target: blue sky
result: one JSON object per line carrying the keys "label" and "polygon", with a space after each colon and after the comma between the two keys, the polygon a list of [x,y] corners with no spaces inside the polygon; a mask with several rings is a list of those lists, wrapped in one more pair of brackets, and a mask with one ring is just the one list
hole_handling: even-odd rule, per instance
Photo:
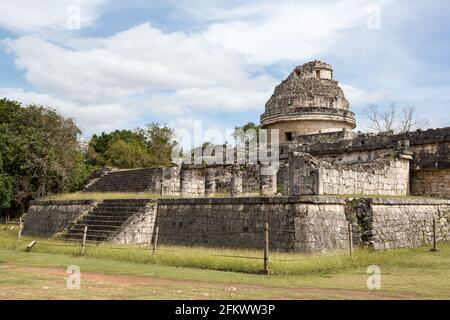
{"label": "blue sky", "polygon": [[[76,119],[85,136],[118,128],[131,128],[155,121],[168,124],[177,129],[188,129],[200,120],[205,128],[227,129],[249,121],[258,122],[266,101],[272,93],[275,85],[287,76],[295,66],[317,58],[333,65],[335,80],[339,81],[357,116],[358,130],[367,131],[367,121],[361,111],[370,104],[387,105],[392,102],[399,107],[415,105],[419,117],[428,119],[430,127],[449,126],[450,86],[450,12],[445,1],[373,1],[357,0],[335,1],[192,1],[32,0],[0,1],[0,96],[20,101],[26,104],[35,103],[53,106],[62,113]],[[78,21],[81,28],[68,28]]]}

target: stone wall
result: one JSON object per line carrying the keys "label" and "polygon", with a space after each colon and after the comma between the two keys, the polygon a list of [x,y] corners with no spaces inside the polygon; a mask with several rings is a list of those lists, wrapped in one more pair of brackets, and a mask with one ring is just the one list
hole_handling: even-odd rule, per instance
{"label": "stone wall", "polygon": [[[278,250],[292,252],[305,252],[348,249],[348,223],[352,224],[354,246],[368,246],[377,250],[404,247],[413,247],[431,243],[433,218],[436,219],[438,241],[448,241],[450,237],[450,200],[405,198],[350,198],[326,196],[298,196],[291,197],[198,198],[149,200],[144,205],[146,209],[130,216],[108,241],[122,243],[149,244],[154,234],[154,225],[159,227],[159,243],[163,244],[262,249],[264,241],[264,226],[267,221],[270,227],[269,236],[271,250]],[[64,230],[97,205],[94,201],[44,201],[32,203],[25,225],[24,235],[46,237],[50,237]]]}
{"label": "stone wall", "polygon": [[156,219],[158,206],[156,202],[152,201],[153,202],[149,202],[145,211],[137,213],[133,215],[121,226],[109,240],[114,243],[127,244],[139,244],[150,245],[154,236],[154,227]]}
{"label": "stone wall", "polygon": [[407,195],[409,192],[409,166],[410,156],[401,154],[387,155],[382,159],[375,160],[370,162],[355,164],[340,165],[317,159],[308,154],[293,152],[289,158],[289,170],[285,188],[285,192],[290,195],[344,195],[348,194],[369,195]]}
{"label": "stone wall", "polygon": [[301,202],[294,204],[295,219],[294,223],[295,227],[295,241],[294,239],[295,252],[308,252],[345,249],[349,247],[348,224],[345,211],[345,200],[332,197],[303,197]]}
{"label": "stone wall", "polygon": [[205,195],[205,170],[202,168],[191,168],[189,169],[185,169],[181,171],[181,197],[197,197]]}
{"label": "stone wall", "polygon": [[292,142],[301,145],[310,145],[316,143],[333,143],[337,141],[354,139],[358,135],[354,132],[349,130],[340,130],[342,131],[333,132],[313,134],[301,135],[296,135],[293,137],[294,141]]}
{"label": "stone wall", "polygon": [[436,218],[437,241],[448,241],[450,238],[450,201],[446,200],[430,199],[404,199],[368,198],[366,199],[357,199],[348,202],[347,211],[347,219],[352,222],[353,227],[354,241],[357,245],[366,245],[376,250],[406,247],[415,247],[432,243],[433,235],[432,231],[433,219]]}
{"label": "stone wall", "polygon": [[299,143],[286,145],[282,146],[282,152],[286,156],[291,151],[295,151],[309,153],[314,156],[321,159],[325,159],[339,163],[350,163],[374,160],[384,153],[399,150],[410,150],[413,154],[412,167],[416,169],[420,167],[422,169],[445,169],[450,168],[450,127],[436,129],[420,130],[411,132],[396,134],[391,133],[369,134],[358,134],[355,138],[343,139],[336,135],[336,141],[332,141],[332,136],[322,138],[318,135],[310,141],[308,145],[299,145],[300,141],[307,142],[299,136]]}
{"label": "stone wall", "polygon": [[433,169],[429,170],[424,169],[420,170],[412,170],[411,175],[411,194],[415,195],[443,197],[450,198],[450,169]]}
{"label": "stone wall", "polygon": [[254,165],[248,164],[243,166],[243,193],[246,194],[255,194],[259,193],[260,180],[259,169],[260,171],[259,165]]}
{"label": "stone wall", "polygon": [[[94,179],[83,192],[145,192],[159,194],[168,196],[198,197],[208,195],[213,195],[217,193],[231,193],[233,189],[233,172],[238,174],[238,178],[242,180],[239,194],[259,193],[259,165],[249,164],[239,165],[239,172],[233,169],[234,165],[189,165],[155,168],[129,170],[107,171]],[[234,178],[235,186],[238,181]]]}
{"label": "stone wall", "polygon": [[178,166],[174,166],[172,167],[168,167],[162,168],[161,173],[161,195],[166,196],[175,196],[180,194],[181,186],[181,168]]}
{"label": "stone wall", "polygon": [[210,169],[215,171],[215,175],[216,193],[229,193],[231,188],[232,172],[232,166],[230,165],[225,165],[221,166],[215,166]]}
{"label": "stone wall", "polygon": [[98,204],[93,200],[86,200],[56,201],[52,201],[31,201],[29,209],[26,215],[26,221],[24,225],[23,234],[25,236],[30,236],[51,237],[63,231],[71,225],[84,214],[86,214]]}
{"label": "stone wall", "polygon": [[348,244],[348,238],[345,220],[344,203],[342,199],[330,197],[272,197],[251,198],[179,199],[161,199],[158,206],[158,215],[156,224],[159,228],[159,243],[177,245],[196,245],[220,247],[253,248],[262,250],[264,242],[264,226],[267,221],[270,226],[270,246],[272,250],[293,251],[310,251],[334,248],[345,248]]}
{"label": "stone wall", "polygon": [[259,175],[259,165],[246,164],[244,165],[190,165],[184,166],[181,172],[181,193],[182,197],[199,197],[207,195],[222,194],[231,194],[234,196],[239,196],[243,194],[251,194],[258,193],[260,180]]}
{"label": "stone wall", "polygon": [[87,193],[92,192],[144,192],[169,195],[179,194],[180,188],[180,168],[175,166],[173,167],[166,167],[150,168],[130,170],[119,170],[107,172],[98,178],[89,183],[83,192]]}

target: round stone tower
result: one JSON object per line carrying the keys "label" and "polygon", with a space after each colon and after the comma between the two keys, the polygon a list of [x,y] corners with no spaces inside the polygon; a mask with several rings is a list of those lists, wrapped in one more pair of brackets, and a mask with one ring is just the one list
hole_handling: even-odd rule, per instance
{"label": "round stone tower", "polygon": [[265,106],[265,111],[261,117],[261,124],[263,129],[279,129],[280,142],[286,142],[292,140],[293,136],[320,133],[341,131],[345,129],[350,130],[356,128],[355,116],[353,112],[349,111],[349,104],[337,82],[333,80],[333,71],[331,65],[318,61],[312,61],[296,67],[290,75],[276,87],[273,94]]}

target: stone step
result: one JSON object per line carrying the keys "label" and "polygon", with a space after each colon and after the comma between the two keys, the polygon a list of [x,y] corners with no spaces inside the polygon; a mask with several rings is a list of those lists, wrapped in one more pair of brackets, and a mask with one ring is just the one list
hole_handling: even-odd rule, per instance
{"label": "stone step", "polygon": [[100,178],[83,192],[123,192],[127,191],[132,192],[145,192],[155,184],[154,177],[156,172],[162,169],[152,168],[141,169],[126,171],[121,171],[111,172]]}
{"label": "stone step", "polygon": [[100,221],[91,220],[93,221],[83,221],[73,226],[70,230],[83,230],[86,225],[88,228],[93,227],[101,227],[105,226],[109,229],[113,229],[115,227],[120,227],[127,220],[121,221],[113,221],[103,222],[103,220],[98,220]]}
{"label": "stone step", "polygon": [[72,226],[68,232],[67,238],[74,239],[82,239],[85,226],[88,226],[87,239],[93,241],[105,241],[117,231],[132,215],[144,212],[151,200],[147,199],[112,199],[101,201],[94,210],[80,220],[76,225]]}
{"label": "stone step", "polygon": [[122,225],[124,223],[108,224],[108,225],[92,223],[85,223],[83,224],[81,226],[81,224],[74,227],[71,230],[75,232],[82,231],[83,233],[85,225],[86,226],[88,226],[88,232],[91,230],[99,229],[104,230],[112,230],[116,229]]}
{"label": "stone step", "polygon": [[139,184],[132,183],[116,184],[110,183],[106,183],[104,184],[94,185],[89,188],[89,190],[96,189],[106,189],[104,188],[113,189],[131,188],[138,189],[146,189],[151,186],[151,185],[147,183]]}
{"label": "stone step", "polygon": [[[87,235],[86,239],[87,241],[91,241],[102,242],[107,240],[107,237],[105,236],[91,235]],[[82,240],[82,236],[77,236],[73,235],[75,236],[70,237],[69,236],[70,240],[77,240],[81,242]]]}
{"label": "stone step", "polygon": [[126,187],[140,188],[139,189],[143,188],[147,188],[151,186],[147,183],[138,184],[136,183],[129,183],[117,184],[109,183],[105,183],[103,184],[102,184],[91,186],[90,190],[91,189],[96,189],[94,188],[101,189],[105,188],[114,189],[114,188],[118,189]]}
{"label": "stone step", "polygon": [[106,199],[108,200],[104,200],[100,205],[106,205],[110,204],[119,205],[143,205],[151,202],[151,200],[147,199]]}
{"label": "stone step", "polygon": [[102,188],[90,188],[85,190],[84,192],[86,193],[91,192],[91,193],[98,192],[146,192],[150,189],[148,188],[138,188],[132,187],[128,185],[120,188],[112,188],[108,187]]}
{"label": "stone step", "polygon": [[[105,213],[99,214],[93,214],[83,218],[83,220],[91,219],[89,220],[105,220],[110,221],[108,220],[114,221],[125,220],[129,217],[135,213],[132,213],[128,212],[125,214],[115,214],[117,215],[111,214],[103,214]],[[135,212],[138,213],[140,212]]]}
{"label": "stone step", "polygon": [[131,207],[126,207],[128,208],[108,208],[102,209],[104,208],[97,209],[92,213],[95,215],[105,215],[103,216],[113,215],[117,216],[126,215],[127,213],[131,213],[144,212],[146,208],[145,207],[137,208],[132,209]]}
{"label": "stone step", "polygon": [[153,182],[148,179],[149,178],[144,179],[134,180],[128,180],[122,179],[119,181],[120,178],[117,178],[112,180],[108,179],[100,180],[99,181],[96,185],[107,185],[105,184],[112,185],[118,185],[118,186],[127,184],[144,185],[150,184]]}

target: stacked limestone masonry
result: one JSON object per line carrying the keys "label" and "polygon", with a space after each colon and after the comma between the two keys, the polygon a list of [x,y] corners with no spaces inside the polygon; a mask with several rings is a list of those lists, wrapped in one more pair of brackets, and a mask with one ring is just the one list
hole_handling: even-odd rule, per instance
{"label": "stacked limestone masonry", "polygon": [[[87,239],[93,241],[108,241],[116,243],[128,243],[148,245],[154,238],[155,227],[159,227],[158,243],[163,244],[262,249],[263,245],[265,223],[268,222],[270,227],[270,249],[292,252],[307,252],[344,249],[348,248],[348,224],[352,223],[353,241],[357,246],[366,246],[376,249],[387,249],[418,246],[432,242],[432,225],[435,218],[437,229],[437,241],[447,241],[450,236],[450,200],[424,199],[349,198],[326,196],[303,196],[299,197],[204,198],[143,200],[107,200],[97,204],[86,212],[84,207],[79,207],[78,215],[65,230],[61,230],[53,236],[64,234],[70,239],[80,239],[83,233],[84,226],[88,226]],[[36,222],[41,217],[49,217],[46,208],[52,213],[54,220],[64,220],[67,212],[73,212],[75,205],[69,201],[56,203],[49,201],[33,203],[23,235],[44,236],[52,236],[53,229],[44,223],[36,229]]]}
{"label": "stacked limestone masonry", "polygon": [[[152,210],[152,201],[144,199],[131,199],[129,200],[105,200],[99,203],[91,211],[79,216],[74,222],[73,226],[69,228],[67,233],[66,238],[72,240],[80,240],[83,236],[85,226],[87,226],[87,240],[92,241],[109,241],[127,243],[149,243],[148,236],[152,234],[154,219],[151,214],[146,214]],[[125,238],[124,233],[130,233]]]}
{"label": "stacked limestone masonry", "polygon": [[[184,164],[180,166],[122,171],[102,170],[96,174],[83,192],[138,192],[160,194],[162,199],[154,200],[57,201],[36,201],[31,203],[24,231],[24,235],[50,237],[64,234],[69,238],[80,239],[85,226],[88,226],[88,240],[143,244],[148,245],[154,238],[155,226],[159,227],[159,243],[164,244],[251,248],[261,249],[263,244],[263,225],[270,224],[270,248],[278,250],[300,252],[346,249],[349,245],[349,223],[351,228],[355,245],[381,249],[418,246],[432,242],[432,225],[435,220],[437,241],[448,241],[450,229],[450,201],[441,198],[450,198],[450,127],[395,134],[391,132],[377,134],[357,133],[351,131],[356,125],[353,114],[342,90],[334,79],[331,65],[318,61],[312,61],[296,68],[274,91],[261,118],[262,129],[279,130],[280,136],[280,146],[279,168],[272,170],[260,163],[203,164]],[[230,195],[219,198],[211,196],[223,193]]]}
{"label": "stacked limestone masonry", "polygon": [[153,182],[156,169],[141,169],[139,170],[135,170],[115,171],[107,173],[101,177],[87,188],[83,192],[126,192],[148,192],[155,189],[155,183]]}

